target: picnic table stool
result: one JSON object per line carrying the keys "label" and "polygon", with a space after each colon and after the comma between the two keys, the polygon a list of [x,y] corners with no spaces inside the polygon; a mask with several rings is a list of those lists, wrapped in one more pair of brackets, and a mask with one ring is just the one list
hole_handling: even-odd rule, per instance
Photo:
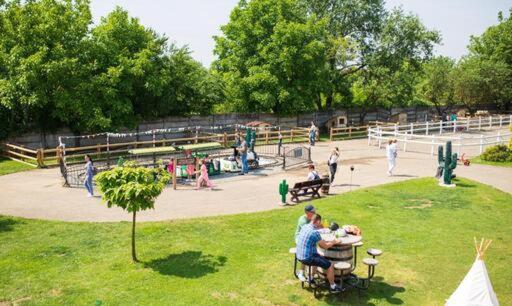
{"label": "picnic table stool", "polygon": [[373,258],[374,260],[375,258],[376,257],[382,255],[383,252],[382,251],[378,249],[371,248],[367,250],[367,254],[372,256]]}
{"label": "picnic table stool", "polygon": [[[296,252],[296,248],[294,247],[295,248],[290,248],[289,251],[290,254],[294,254],[294,271],[293,271],[295,278],[299,279],[298,278],[297,272],[297,268],[299,260],[297,259]],[[312,266],[305,264],[301,262],[301,264],[303,264],[307,267],[309,272],[309,276],[308,280],[309,280],[313,279],[312,270]],[[302,288],[304,288],[304,282],[301,282]],[[310,286],[312,285],[311,282],[307,281]]]}

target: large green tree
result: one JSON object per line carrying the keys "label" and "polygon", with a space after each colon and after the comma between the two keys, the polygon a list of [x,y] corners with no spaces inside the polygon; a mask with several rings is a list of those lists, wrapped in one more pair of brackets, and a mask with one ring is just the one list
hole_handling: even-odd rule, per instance
{"label": "large green tree", "polygon": [[512,7],[507,18],[501,11],[498,15],[498,24],[490,27],[480,36],[472,37],[468,48],[470,52],[469,55],[472,59],[466,59],[461,64],[463,72],[460,73],[467,76],[467,74],[470,70],[481,75],[472,77],[479,80],[479,84],[486,84],[479,88],[487,90],[482,93],[484,99],[479,103],[493,103],[500,109],[505,110],[509,108],[512,102]]}
{"label": "large green tree", "polygon": [[488,104],[503,105],[507,105],[512,97],[512,89],[510,85],[512,81],[512,71],[508,65],[503,62],[483,59],[477,56],[470,55],[462,59],[458,64],[454,72],[454,93],[456,101],[460,102],[472,113],[476,112],[478,105]]}
{"label": "large green tree", "polygon": [[365,116],[368,111],[379,107],[391,111],[392,107],[403,106],[409,106],[414,99],[416,84],[424,62],[428,60],[432,55],[434,44],[440,41],[439,32],[427,29],[415,15],[406,14],[400,9],[395,9],[386,16],[372,52],[366,55],[365,66],[354,75],[353,91],[355,98],[352,104],[360,110],[360,120],[364,121]]}
{"label": "large green tree", "polygon": [[[83,69],[80,56],[84,49],[91,18],[88,0],[37,0],[18,1],[0,1],[0,104],[9,109],[14,118],[13,122],[25,126],[34,126],[43,133],[64,124],[72,125],[74,118],[67,113],[71,109],[84,109],[83,101],[77,94],[77,89],[82,81]],[[12,131],[19,127],[13,126]]]}
{"label": "large green tree", "polygon": [[326,28],[328,35],[326,42],[328,51],[327,56],[328,82],[316,103],[318,109],[334,107],[337,93],[340,99],[347,95],[347,76],[360,70],[367,66],[367,58],[377,49],[378,37],[382,30],[383,23],[387,13],[384,7],[384,1],[380,0],[299,0],[299,5],[305,8],[306,12],[310,15],[326,19]]}
{"label": "large green tree", "polygon": [[455,61],[448,57],[442,56],[438,56],[423,64],[422,74],[418,83],[417,88],[418,96],[429,105],[434,106],[439,116],[443,117],[448,109],[455,104],[454,95],[454,75]]}
{"label": "large green tree", "polygon": [[307,17],[304,10],[299,7],[295,0],[254,0],[249,2],[241,1],[232,11],[229,23],[221,28],[224,35],[215,37],[216,42],[215,53],[219,58],[213,65],[221,75],[226,85],[226,97],[231,110],[245,112],[270,112],[284,114],[292,114],[314,110],[314,101],[327,85],[326,52],[326,22],[313,16]]}

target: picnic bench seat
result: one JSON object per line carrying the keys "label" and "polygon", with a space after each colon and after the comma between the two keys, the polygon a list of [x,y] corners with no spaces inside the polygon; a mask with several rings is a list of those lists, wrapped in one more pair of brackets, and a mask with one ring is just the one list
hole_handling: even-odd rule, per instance
{"label": "picnic bench seat", "polygon": [[299,197],[307,196],[311,196],[312,198],[316,197],[321,198],[319,191],[324,183],[329,183],[329,178],[322,178],[317,180],[309,181],[299,182],[294,185],[289,191],[291,198],[292,202],[299,202]]}

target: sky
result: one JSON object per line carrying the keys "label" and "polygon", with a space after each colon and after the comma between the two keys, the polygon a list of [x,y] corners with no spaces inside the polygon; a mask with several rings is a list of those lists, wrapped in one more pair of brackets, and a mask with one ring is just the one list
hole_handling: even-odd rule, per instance
{"label": "sky", "polygon": [[[213,53],[214,45],[213,35],[221,35],[220,26],[228,22],[231,10],[237,4],[239,0],[91,0],[91,7],[95,23],[99,22],[102,16],[105,16],[117,6],[121,6],[129,12],[131,16],[137,17],[144,26],[150,27],[159,33],[164,35],[179,46],[187,45],[192,52],[193,57],[208,67],[215,57]],[[436,47],[436,53],[457,59],[466,53],[466,49],[471,35],[479,35],[484,32],[486,28],[498,22],[497,18],[498,12],[502,11],[507,14],[512,5],[512,0],[387,0],[386,7],[390,9],[400,5],[405,11],[418,15],[422,21],[428,28],[440,31],[443,39],[442,45]]]}

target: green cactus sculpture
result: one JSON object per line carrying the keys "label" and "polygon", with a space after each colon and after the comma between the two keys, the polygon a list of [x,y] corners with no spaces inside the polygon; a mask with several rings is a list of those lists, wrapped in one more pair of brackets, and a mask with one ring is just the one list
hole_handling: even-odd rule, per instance
{"label": "green cactus sculpture", "polygon": [[450,140],[446,144],[446,153],[444,158],[443,155],[443,146],[440,145],[438,148],[438,160],[440,168],[442,168],[443,180],[445,185],[452,185],[453,171],[457,165],[457,153],[452,154],[452,144]]}
{"label": "green cactus sculpture", "polygon": [[286,180],[283,180],[279,185],[279,193],[281,196],[281,201],[283,205],[286,204],[286,195],[288,192],[289,185],[286,182]]}
{"label": "green cactus sculpture", "polygon": [[122,156],[120,157],[119,158],[117,162],[117,166],[119,167],[122,167],[124,165],[125,161],[123,157]]}

